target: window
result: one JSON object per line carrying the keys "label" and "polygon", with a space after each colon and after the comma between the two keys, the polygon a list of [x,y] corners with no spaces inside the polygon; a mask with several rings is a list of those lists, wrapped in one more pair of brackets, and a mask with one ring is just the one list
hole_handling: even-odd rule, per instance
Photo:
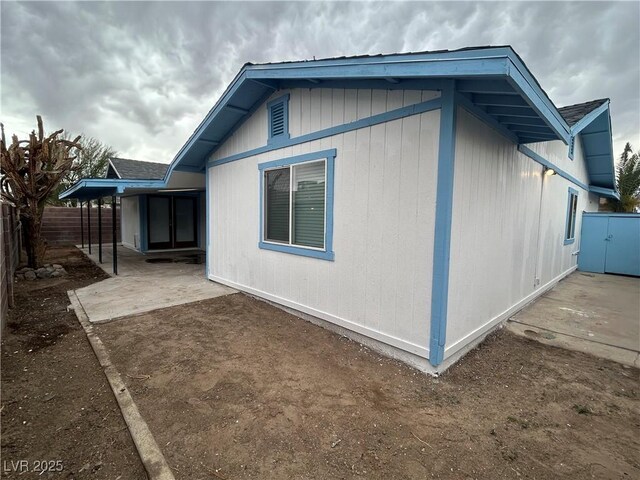
{"label": "window", "polygon": [[574,243],[575,239],[575,230],[577,211],[578,193],[575,189],[569,188],[566,226],[564,243],[565,245]]}
{"label": "window", "polygon": [[268,118],[268,143],[270,144],[285,140],[290,138],[288,127],[288,109],[289,93],[273,100],[267,104]]}
{"label": "window", "polygon": [[324,259],[333,261],[332,241],[333,209],[333,180],[335,149],[332,149],[265,163],[259,165],[261,177],[261,227],[259,248],[267,249]]}

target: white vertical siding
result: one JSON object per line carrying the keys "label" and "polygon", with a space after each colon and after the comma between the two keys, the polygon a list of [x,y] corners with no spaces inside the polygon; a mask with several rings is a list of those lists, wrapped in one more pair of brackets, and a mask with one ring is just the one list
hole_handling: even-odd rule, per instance
{"label": "white vertical siding", "polygon": [[[574,254],[579,248],[582,210],[594,208],[594,196],[558,175],[544,177],[542,166],[517,151],[517,147],[494,130],[465,111],[459,108],[457,122],[453,217],[452,226],[446,357],[451,355],[503,318],[509,311],[528,299],[532,298],[548,284],[575,267],[577,258]],[[548,142],[529,146],[535,151],[584,183],[588,183],[587,173],[580,146],[576,145],[575,160],[567,159],[567,147],[559,142]],[[564,245],[569,186],[579,191],[575,244]]]}
{"label": "white vertical siding", "polygon": [[358,89],[332,89],[314,88],[305,89],[282,90],[275,92],[238,128],[212,156],[211,159],[218,159],[264,146],[267,142],[267,112],[266,103],[289,92],[289,131],[291,138],[351,122],[377,114],[439,97],[440,93],[436,91],[384,90]]}
{"label": "white vertical siding", "polygon": [[[433,111],[224,164],[208,170],[211,251],[208,256],[210,277],[316,316],[424,357],[428,356],[431,284],[439,123],[439,111]],[[259,249],[259,163],[336,147],[334,194],[334,262]],[[290,122],[292,128],[317,129],[422,101],[424,92],[329,91],[314,89],[299,97],[300,107],[294,101]],[[266,127],[259,132],[265,142]],[[318,115],[303,114],[316,110]]]}
{"label": "white vertical siding", "polygon": [[121,197],[121,240],[123,245],[136,250],[140,249],[139,240],[140,242],[140,224],[139,201],[138,196],[129,196],[127,197]]}

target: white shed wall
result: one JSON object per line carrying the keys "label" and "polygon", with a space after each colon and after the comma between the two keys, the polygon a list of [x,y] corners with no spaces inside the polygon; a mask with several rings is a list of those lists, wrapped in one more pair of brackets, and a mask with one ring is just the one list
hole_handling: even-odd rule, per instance
{"label": "white shed wall", "polygon": [[[463,109],[459,109],[457,120],[453,218],[452,223],[447,334],[445,357],[450,356],[536,296],[548,286],[575,268],[580,241],[581,215],[582,210],[597,210],[597,198],[559,175],[543,176],[543,167],[517,150],[517,146]],[[577,145],[573,162],[567,156],[567,146],[559,142],[529,145],[532,149],[584,183],[589,183],[581,148]],[[564,245],[569,186],[579,192],[575,244]]]}
{"label": "white shed wall", "polygon": [[[423,357],[428,357],[428,348],[439,126],[440,111],[437,110],[224,164],[208,170],[210,225],[209,266],[210,278],[320,318]],[[259,163],[336,147],[334,206],[334,262],[259,249]],[[336,96],[313,92],[320,95],[321,114],[311,116],[314,124],[304,128],[315,129],[423,101],[423,92],[393,91],[381,95],[351,91],[336,92]],[[219,149],[217,157],[263,145],[266,141],[266,123],[257,130],[248,121],[237,133],[240,140],[228,149]],[[301,122],[294,106],[289,118],[293,136]]]}
{"label": "white shed wall", "polygon": [[139,196],[129,196],[127,197],[121,197],[121,238],[123,246],[140,251],[140,224],[139,201]]}
{"label": "white shed wall", "polygon": [[436,91],[349,89],[329,89],[315,88],[307,89],[281,90],[276,92],[247,119],[245,123],[213,154],[212,159],[218,159],[264,146],[267,142],[267,102],[289,93],[289,130],[291,138],[351,122],[377,114],[440,97],[440,92]]}

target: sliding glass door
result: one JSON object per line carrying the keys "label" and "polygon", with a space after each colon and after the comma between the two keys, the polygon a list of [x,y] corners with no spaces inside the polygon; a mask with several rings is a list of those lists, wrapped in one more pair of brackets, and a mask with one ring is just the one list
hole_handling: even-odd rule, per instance
{"label": "sliding glass door", "polygon": [[158,249],[187,248],[197,247],[197,216],[196,197],[185,196],[149,195],[147,204],[148,238],[148,246],[149,250]]}

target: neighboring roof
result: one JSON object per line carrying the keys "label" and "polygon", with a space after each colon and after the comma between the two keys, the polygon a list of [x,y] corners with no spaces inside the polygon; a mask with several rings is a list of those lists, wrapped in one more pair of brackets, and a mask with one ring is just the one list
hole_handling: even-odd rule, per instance
{"label": "neighboring roof", "polygon": [[109,160],[110,166],[107,172],[107,178],[135,179],[152,180],[158,180],[163,179],[169,166],[168,164],[157,163],[113,157]]}
{"label": "neighboring roof", "polygon": [[558,109],[561,114],[567,123],[572,127],[588,114],[605,103],[609,101],[609,99],[600,99],[562,107]]}

